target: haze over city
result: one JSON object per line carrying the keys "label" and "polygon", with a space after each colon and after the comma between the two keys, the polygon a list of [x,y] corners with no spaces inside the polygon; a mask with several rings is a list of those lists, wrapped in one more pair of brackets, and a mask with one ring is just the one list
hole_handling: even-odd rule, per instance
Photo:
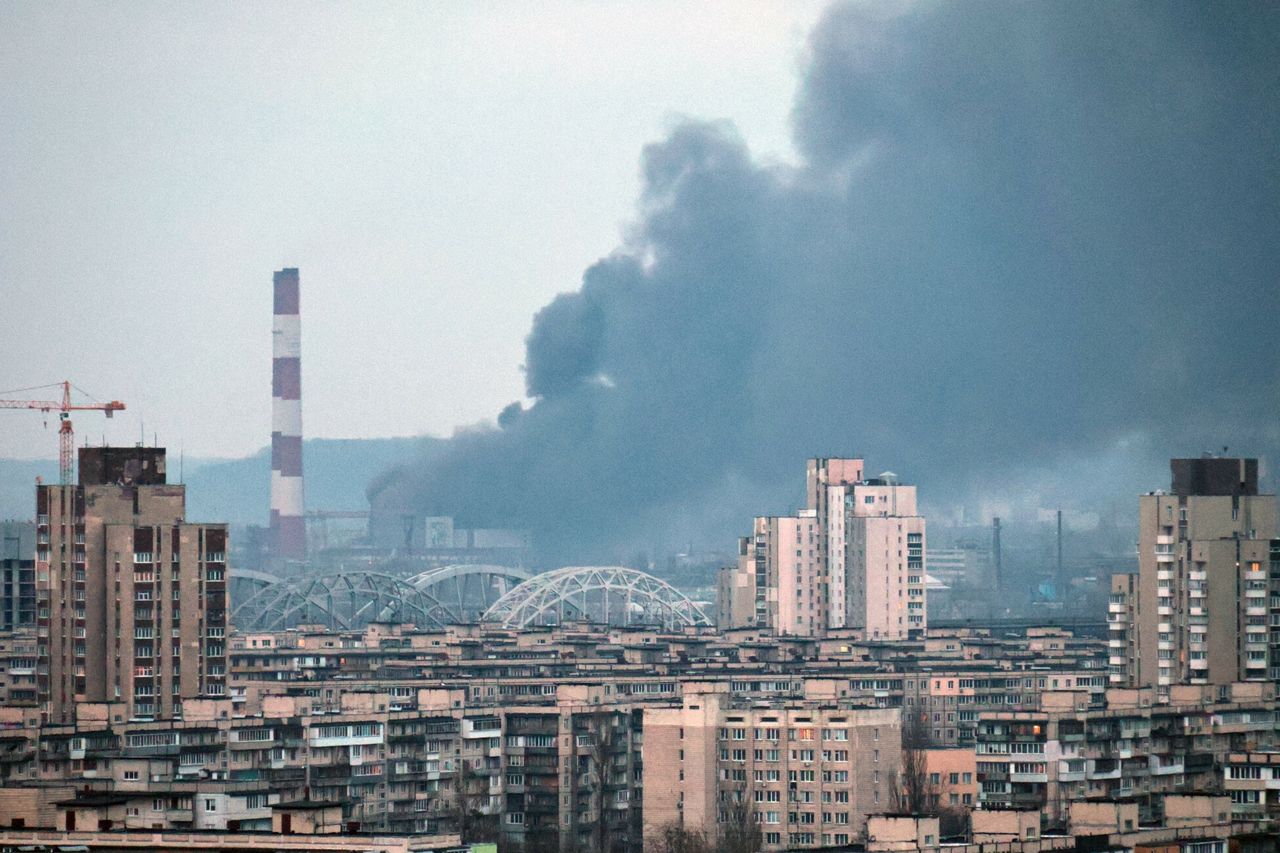
{"label": "haze over city", "polygon": [[[118,10],[102,19],[22,5],[5,9],[3,183],[6,204],[0,267],[15,324],[0,386],[16,388],[73,375],[91,393],[132,403],[116,423],[93,424],[83,437],[159,440],[192,458],[246,456],[266,444],[265,269],[298,264],[306,275],[305,414],[308,436],[352,438],[460,432],[441,456],[391,481],[419,501],[482,522],[540,527],[571,513],[616,544],[675,527],[678,540],[725,533],[762,491],[778,511],[796,499],[783,474],[806,454],[837,451],[900,459],[901,473],[930,477],[930,505],[945,510],[1115,500],[1158,483],[1162,457],[1230,447],[1262,458],[1267,479],[1277,443],[1276,269],[1275,222],[1273,10],[1251,4],[1210,11],[1173,5],[854,5],[758,4],[749,16],[683,6],[564,5],[536,14],[489,6],[389,6],[376,17],[334,6],[301,19],[286,5],[248,15],[230,8]],[[7,417],[0,456],[48,458],[49,434],[32,418]],[[165,379],[144,375],[120,331],[147,328],[137,308],[155,298],[165,333],[146,334],[145,361]]]}
{"label": "haze over city", "polygon": [[677,2],[134,4],[101,8],[24,1],[0,5],[0,252],[6,354],[0,374],[0,850],[387,853],[979,853],[995,842],[1006,852],[1280,853],[1280,418],[1280,5],[1260,3],[945,0]]}

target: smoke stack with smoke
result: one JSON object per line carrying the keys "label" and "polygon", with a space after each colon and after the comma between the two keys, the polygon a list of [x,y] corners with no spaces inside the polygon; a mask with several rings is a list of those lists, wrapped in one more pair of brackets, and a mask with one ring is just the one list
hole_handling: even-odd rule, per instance
{"label": "smoke stack with smoke", "polygon": [[855,453],[901,471],[939,501],[1049,480],[1077,497],[1106,489],[1128,496],[1162,479],[1162,459],[1224,436],[1254,455],[1273,455],[1280,442],[1273,409],[1280,387],[1274,320],[1280,307],[1280,247],[1272,232],[1280,219],[1278,9],[1262,5],[1046,3],[833,7],[816,28],[793,112],[799,165],[758,164],[729,124],[686,122],[642,153],[644,190],[629,241],[586,271],[580,289],[560,295],[537,314],[527,341],[527,409],[515,403],[499,415],[497,428],[459,432],[441,457],[389,471],[369,488],[374,510],[396,520],[403,511],[456,516],[462,525],[526,527],[547,560],[618,557],[656,540],[730,542],[755,513],[785,510],[799,501],[792,473],[806,456]]}

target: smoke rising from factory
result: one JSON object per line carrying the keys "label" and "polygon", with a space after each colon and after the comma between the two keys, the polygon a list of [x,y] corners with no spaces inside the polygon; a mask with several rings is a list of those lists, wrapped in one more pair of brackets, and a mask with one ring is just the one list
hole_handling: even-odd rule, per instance
{"label": "smoke rising from factory", "polygon": [[[586,271],[579,289],[556,298],[534,317],[525,364],[530,405],[505,408],[496,427],[460,431],[439,454],[390,471],[369,487],[374,507],[404,506],[482,526],[527,527],[550,560],[620,556],[660,533],[673,543],[698,532],[731,537],[771,500],[780,512],[797,503],[796,462],[809,454],[857,453],[920,484],[926,500],[961,499],[1001,483],[1024,485],[1039,478],[1080,487],[1102,461],[1163,478],[1161,459],[1221,445],[1274,459],[1280,440],[1275,411],[1280,394],[1280,241],[1279,9],[1264,5],[1062,3],[834,6],[815,29],[793,112],[799,166],[757,162],[729,124],[685,121],[642,153],[644,192],[623,245]],[[1121,480],[1126,495],[1164,482]]]}

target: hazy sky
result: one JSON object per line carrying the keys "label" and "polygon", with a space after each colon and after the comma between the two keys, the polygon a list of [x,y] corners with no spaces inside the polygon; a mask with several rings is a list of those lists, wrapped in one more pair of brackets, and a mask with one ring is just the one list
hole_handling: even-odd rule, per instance
{"label": "hazy sky", "polygon": [[[353,437],[451,432],[455,426],[487,419],[524,392],[523,358],[532,315],[556,293],[578,289],[583,269],[618,245],[641,187],[639,150],[684,116],[731,119],[758,158],[792,159],[789,114],[808,34],[824,3],[728,2],[302,4],[2,4],[0,8],[0,306],[3,332],[0,391],[69,378],[98,397],[124,399],[130,411],[112,422],[92,413],[76,419],[80,440],[136,441],[145,419],[146,438],[200,456],[248,454],[269,440],[270,272],[285,265],[302,268],[305,418],[308,436]],[[55,458],[56,439],[35,414],[0,411],[0,456]]]}
{"label": "hazy sky", "polygon": [[1280,307],[1280,169],[1280,3],[1086,0],[953,0],[902,4],[834,4],[813,27],[793,100],[796,165],[779,166],[730,123],[686,121],[643,149],[644,183],[636,222],[611,257],[591,267],[580,290],[558,296],[537,313],[526,351],[531,405],[505,409],[498,429],[466,432],[374,484],[370,494],[394,537],[405,511],[454,516],[465,525],[530,528],[540,549],[560,560],[605,560],[702,541],[719,547],[743,531],[744,518],[793,509],[807,455],[862,454],[873,473],[888,469],[921,487],[926,514],[963,505],[982,517],[1054,506],[1098,512],[1168,483],[1168,458],[1223,448],[1260,459],[1269,473],[1280,456],[1280,353],[1275,336]]}

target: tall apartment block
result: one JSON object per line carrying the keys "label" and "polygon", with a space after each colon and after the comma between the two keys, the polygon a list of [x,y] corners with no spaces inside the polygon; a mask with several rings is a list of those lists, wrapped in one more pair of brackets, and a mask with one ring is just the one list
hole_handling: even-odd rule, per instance
{"label": "tall apartment block", "polygon": [[283,561],[301,561],[306,559],[302,446],[300,307],[300,288],[299,271],[295,268],[287,268],[273,273],[272,456],[270,510],[270,545],[272,558]]}
{"label": "tall apartment block", "polygon": [[[1273,653],[1270,643],[1270,624],[1280,624],[1280,576],[1280,564],[1273,560],[1277,530],[1276,496],[1258,494],[1258,460],[1237,458],[1172,459],[1172,490],[1140,496],[1139,570],[1132,621],[1125,636],[1127,669],[1133,684],[1155,687],[1159,697],[1166,698],[1172,684],[1218,684],[1280,677],[1280,643]],[[1113,580],[1112,609],[1128,608],[1125,596],[1133,593]]]}
{"label": "tall apartment block", "polygon": [[740,539],[738,565],[723,569],[719,579],[718,608],[721,627],[766,626],[779,633],[802,636],[823,636],[831,629],[856,628],[872,639],[904,639],[922,636],[927,626],[924,561],[925,520],[917,514],[915,486],[900,485],[892,474],[865,479],[862,459],[809,459],[807,475],[807,507],[793,516],[756,517],[751,537]]}
{"label": "tall apartment block", "polygon": [[0,521],[0,630],[10,631],[33,626],[35,614],[35,525],[27,521]]}
{"label": "tall apartment block", "polygon": [[38,655],[37,686],[45,720],[54,724],[72,721],[76,702],[110,703],[113,716],[123,719],[166,719],[181,715],[181,699],[226,694],[226,525],[185,522],[185,486],[166,483],[164,448],[81,448],[79,484],[37,486],[36,579]]}
{"label": "tall apartment block", "polygon": [[1135,623],[1138,583],[1139,575],[1131,573],[1120,573],[1111,575],[1111,588],[1109,596],[1107,619],[1108,625],[1108,679],[1111,686],[1123,687],[1132,683],[1136,664],[1134,657],[1136,650],[1128,641]]}
{"label": "tall apartment block", "polygon": [[869,815],[894,809],[892,796],[901,760],[901,718],[899,709],[865,707],[849,701],[788,700],[765,704],[731,697],[728,683],[685,684],[680,707],[645,708],[642,756],[646,779],[663,781],[645,786],[643,812],[645,838],[660,837],[668,827],[684,827],[718,840],[732,823],[741,825],[754,816],[765,851],[846,845],[861,837]]}

